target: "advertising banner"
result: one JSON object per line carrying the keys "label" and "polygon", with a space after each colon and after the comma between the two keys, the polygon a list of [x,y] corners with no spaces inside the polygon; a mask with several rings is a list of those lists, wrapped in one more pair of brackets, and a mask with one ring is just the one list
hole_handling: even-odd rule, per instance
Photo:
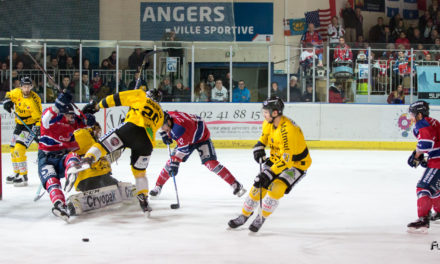
{"label": "advertising banner", "polygon": [[248,2],[244,3],[222,2],[182,2],[174,3],[168,2],[164,3],[158,2],[142,2],[140,5],[140,36],[141,40],[167,40],[167,35],[174,31],[176,36],[175,41],[271,41],[273,37],[273,3],[254,3]]}
{"label": "advertising banner", "polygon": [[418,91],[418,98],[426,101],[434,105],[440,105],[440,74],[438,66],[417,66],[416,73],[417,71]]}

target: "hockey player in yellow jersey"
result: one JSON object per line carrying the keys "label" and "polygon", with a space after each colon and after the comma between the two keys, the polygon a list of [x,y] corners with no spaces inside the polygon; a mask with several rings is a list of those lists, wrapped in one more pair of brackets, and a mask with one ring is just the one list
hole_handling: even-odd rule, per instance
{"label": "hockey player in yellow jersey", "polygon": [[31,78],[27,77],[23,77],[20,82],[21,86],[6,93],[5,100],[3,103],[4,109],[11,114],[15,105],[15,109],[16,119],[15,117],[16,126],[14,130],[10,146],[11,156],[14,174],[6,178],[6,183],[12,183],[16,186],[27,186],[28,177],[27,174],[27,162],[26,151],[34,139],[37,141],[40,133],[40,123],[42,112],[41,98],[36,93],[30,90],[34,87],[33,86]]}
{"label": "hockey player in yellow jersey", "polygon": [[[279,97],[273,96],[263,102],[263,115],[265,119],[262,129],[262,134],[258,142],[253,148],[254,158],[259,164],[263,163],[260,172],[254,180],[254,184],[247,197],[242,208],[242,214],[238,217],[229,221],[228,225],[232,228],[236,228],[244,224],[253,213],[256,208],[262,203],[261,215],[258,215],[249,227],[252,232],[258,232],[267,217],[271,215],[279,204],[279,200],[293,188],[305,175],[312,162],[303,134],[299,126],[293,121],[283,115],[284,104]],[[270,158],[266,160],[265,148],[267,145],[270,149]]]}
{"label": "hockey player in yellow jersey", "polygon": [[150,212],[151,208],[148,204],[148,181],[146,175],[146,171],[151,155],[152,151],[155,146],[155,135],[158,129],[162,126],[164,118],[164,114],[159,103],[162,98],[161,92],[155,89],[146,92],[141,89],[137,89],[118,93],[106,97],[95,107],[93,111],[97,111],[101,108],[106,108],[118,106],[131,106],[125,118],[125,122],[118,127],[110,131],[105,135],[87,151],[81,165],[82,169],[76,168],[82,170],[99,159],[107,154],[123,148],[131,148],[131,169],[136,181],[137,197],[144,212]]}

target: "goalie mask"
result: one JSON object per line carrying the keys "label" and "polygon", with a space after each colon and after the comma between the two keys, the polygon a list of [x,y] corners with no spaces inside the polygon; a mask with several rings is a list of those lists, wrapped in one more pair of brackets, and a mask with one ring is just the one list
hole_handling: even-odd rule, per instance
{"label": "goalie mask", "polygon": [[158,103],[161,102],[162,98],[162,92],[157,89],[153,89],[148,91],[147,90],[146,95],[147,97]]}

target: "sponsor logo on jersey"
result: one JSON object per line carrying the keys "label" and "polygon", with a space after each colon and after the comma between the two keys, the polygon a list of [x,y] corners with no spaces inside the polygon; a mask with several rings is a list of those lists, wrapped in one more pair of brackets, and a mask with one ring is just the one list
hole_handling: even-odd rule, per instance
{"label": "sponsor logo on jersey", "polygon": [[114,137],[110,139],[111,144],[113,145],[111,146],[118,146],[120,143],[119,139],[115,137]]}

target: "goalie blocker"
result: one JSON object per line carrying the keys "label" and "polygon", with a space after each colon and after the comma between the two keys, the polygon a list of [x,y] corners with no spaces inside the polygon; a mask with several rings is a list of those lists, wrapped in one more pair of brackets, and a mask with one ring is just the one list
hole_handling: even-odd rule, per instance
{"label": "goalie blocker", "polygon": [[78,194],[72,195],[67,199],[67,206],[69,210],[70,215],[79,215],[89,211],[95,210],[111,205],[115,204],[120,203],[126,200],[130,200],[135,197],[136,190],[135,186],[130,183],[124,182],[120,182],[116,185],[113,185],[101,188],[91,190],[83,192]]}

